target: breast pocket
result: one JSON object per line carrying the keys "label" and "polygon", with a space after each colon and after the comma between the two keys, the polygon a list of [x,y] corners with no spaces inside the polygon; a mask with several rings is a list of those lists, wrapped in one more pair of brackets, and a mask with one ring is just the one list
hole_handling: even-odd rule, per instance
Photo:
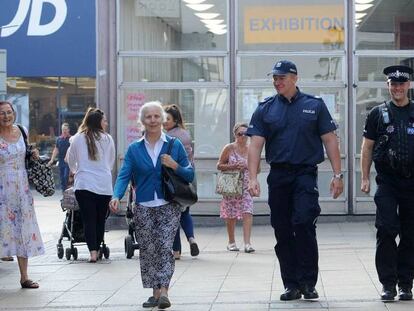
{"label": "breast pocket", "polygon": [[299,120],[301,127],[302,130],[312,130],[316,128],[317,124],[317,117],[316,113],[301,113]]}

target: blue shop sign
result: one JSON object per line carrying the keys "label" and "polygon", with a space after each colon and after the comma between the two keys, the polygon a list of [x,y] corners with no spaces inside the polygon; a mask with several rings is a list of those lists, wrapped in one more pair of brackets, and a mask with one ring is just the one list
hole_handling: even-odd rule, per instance
{"label": "blue shop sign", "polygon": [[7,75],[21,77],[62,76],[85,76],[94,77],[96,73],[96,31],[95,27],[96,15],[95,0],[9,0],[1,1],[0,18],[0,49],[7,49]]}

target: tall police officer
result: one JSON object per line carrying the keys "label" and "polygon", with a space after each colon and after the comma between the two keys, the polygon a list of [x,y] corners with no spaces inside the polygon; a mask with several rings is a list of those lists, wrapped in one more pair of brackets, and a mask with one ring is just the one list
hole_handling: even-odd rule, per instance
{"label": "tall police officer", "polygon": [[334,172],[330,187],[333,197],[337,198],[343,191],[340,156],[337,138],[335,134],[336,126],[326,106],[321,98],[303,93],[296,87],[297,78],[297,68],[291,61],[283,60],[276,63],[271,73],[277,94],[260,102],[252,117],[247,133],[251,138],[248,155],[249,183],[249,191],[254,196],[260,196],[260,188],[257,178],[261,152],[265,143],[266,160],[272,168],[267,179],[269,194],[268,202],[271,210],[271,222],[276,239],[275,251],[279,260],[282,279],[286,291],[280,296],[281,300],[301,299],[303,293],[304,299],[315,299],[319,297],[315,288],[318,274],[318,250],[316,236],[316,220],[320,213],[320,208],[318,203],[317,164],[325,160],[322,143],[325,147]]}
{"label": "tall police officer", "polygon": [[[361,170],[362,174],[361,191],[368,193],[370,189],[370,168],[373,160],[377,171],[376,182],[378,187],[374,199],[377,208],[376,217],[377,239],[376,266],[379,279],[383,286],[381,297],[383,301],[393,300],[396,295],[396,287],[398,283],[400,300],[411,300],[414,271],[414,119],[414,103],[410,101],[407,94],[410,87],[410,75],[414,71],[410,68],[405,66],[391,66],[385,68],[383,72],[388,78],[387,83],[391,100],[373,108],[368,114],[364,130],[361,154]],[[400,241],[398,247],[395,240],[398,234]]]}

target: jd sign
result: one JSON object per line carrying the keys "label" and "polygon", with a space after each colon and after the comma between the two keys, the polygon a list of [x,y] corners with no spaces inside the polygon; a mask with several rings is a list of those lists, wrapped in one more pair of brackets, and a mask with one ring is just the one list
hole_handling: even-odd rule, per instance
{"label": "jd sign", "polygon": [[[46,36],[58,31],[65,21],[67,14],[67,5],[65,0],[20,0],[20,2],[16,14],[10,23],[0,27],[0,37],[9,37],[19,30],[21,26],[24,22],[27,16],[29,16],[29,20],[27,34],[29,36]],[[42,8],[44,3],[48,3],[54,6],[55,10],[55,15],[51,21],[46,24],[40,24],[42,13]]]}

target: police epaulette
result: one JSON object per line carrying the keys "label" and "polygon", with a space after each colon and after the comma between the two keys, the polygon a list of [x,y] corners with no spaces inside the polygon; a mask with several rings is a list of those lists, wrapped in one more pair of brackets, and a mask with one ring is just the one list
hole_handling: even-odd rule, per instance
{"label": "police epaulette", "polygon": [[303,94],[309,97],[323,101],[323,98],[317,95],[305,94]]}
{"label": "police epaulette", "polygon": [[265,99],[258,103],[258,105],[262,105],[274,99],[275,95],[267,97]]}

